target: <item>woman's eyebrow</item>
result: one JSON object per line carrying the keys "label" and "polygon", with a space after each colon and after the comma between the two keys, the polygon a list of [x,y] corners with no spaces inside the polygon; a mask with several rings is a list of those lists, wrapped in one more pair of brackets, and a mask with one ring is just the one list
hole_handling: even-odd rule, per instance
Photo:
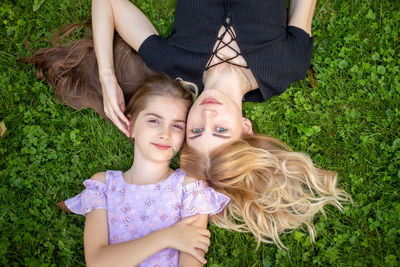
{"label": "woman's eyebrow", "polygon": [[187,137],[192,140],[197,138],[201,136],[203,134],[198,134],[198,135]]}
{"label": "woman's eyebrow", "polygon": [[[222,138],[224,139],[228,139],[232,137],[230,136],[221,135],[213,133],[212,135],[216,137]],[[187,137],[192,140],[197,138],[201,136],[203,134],[200,134],[198,135],[193,136]]]}
{"label": "woman's eyebrow", "polygon": [[231,138],[231,136],[221,135],[213,133],[212,135],[220,138],[227,139]]}

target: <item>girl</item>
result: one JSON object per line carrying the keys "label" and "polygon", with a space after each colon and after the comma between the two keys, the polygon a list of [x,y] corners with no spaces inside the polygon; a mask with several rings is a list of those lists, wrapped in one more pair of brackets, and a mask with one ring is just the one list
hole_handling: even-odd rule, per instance
{"label": "girl", "polygon": [[[184,140],[186,115],[191,102],[191,94],[179,83],[164,75],[153,75],[143,81],[129,102],[126,113],[131,122],[131,134],[135,145],[133,166],[127,171],[110,171],[98,173],[84,183],[86,188],[82,193],[59,205],[66,209],[86,216],[84,235],[85,258],[88,266],[131,266],[139,264],[139,266],[175,266],[179,265],[193,266],[206,263],[204,256],[209,246],[209,233],[206,229],[208,215],[219,213],[228,202],[229,198],[209,188],[206,183],[187,176],[180,170],[175,171],[169,168],[170,160],[180,149]],[[192,215],[196,216],[180,221],[182,219]],[[182,252],[179,257],[178,250]]]}

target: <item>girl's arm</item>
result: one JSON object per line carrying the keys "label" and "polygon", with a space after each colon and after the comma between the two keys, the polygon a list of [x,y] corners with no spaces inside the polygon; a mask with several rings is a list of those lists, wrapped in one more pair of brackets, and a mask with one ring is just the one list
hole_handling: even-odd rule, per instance
{"label": "girl's arm", "polygon": [[123,113],[125,109],[124,97],[121,89],[117,82],[114,71],[113,52],[113,39],[114,29],[116,29],[120,35],[131,47],[137,51],[145,39],[152,34],[157,34],[156,29],[141,11],[134,5],[127,0],[92,0],[92,17],[94,45],[99,69],[99,76],[102,87],[104,110],[107,117],[125,134],[129,137],[129,121]]}
{"label": "girl's arm", "polygon": [[199,215],[190,217],[170,227],[153,232],[141,238],[126,242],[110,245],[108,241],[108,230],[106,210],[99,209],[89,212],[86,216],[84,235],[84,239],[85,259],[88,266],[135,266],[147,258],[161,250],[166,248],[171,247],[192,255],[193,261],[206,263],[204,256],[204,252],[200,254],[200,251],[207,251],[209,242],[209,232],[208,230],[190,225],[198,219]]}
{"label": "girl's arm", "polygon": [[312,20],[316,3],[316,0],[291,0],[290,2],[289,11],[289,15],[288,25],[291,26],[295,26],[302,29],[306,32],[311,36],[311,28]]}
{"label": "girl's arm", "polygon": [[[205,262],[201,262],[196,258],[190,254],[189,253],[181,252],[179,258],[179,265],[180,267],[184,267],[188,266],[190,267],[203,266],[204,263],[205,265]],[[201,217],[190,225],[198,227],[200,228],[207,229],[208,219],[208,214],[204,214],[199,216]],[[197,251],[201,256],[203,259],[205,254],[208,250],[206,251],[202,251],[204,250],[197,249]]]}
{"label": "girl's arm", "polygon": [[[199,261],[194,257],[190,254],[181,251],[179,258],[179,265],[180,267],[184,267],[188,266],[190,267],[203,266],[204,263],[203,263]],[[202,214],[199,219],[191,224],[193,226],[199,227],[200,228],[207,229],[208,221],[208,214]],[[183,184],[184,186],[190,183],[197,181],[197,179],[191,176],[187,175],[186,174],[184,180]],[[198,253],[203,257],[208,250],[204,251],[199,249],[197,249]],[[211,243],[208,243],[208,247],[209,245]]]}

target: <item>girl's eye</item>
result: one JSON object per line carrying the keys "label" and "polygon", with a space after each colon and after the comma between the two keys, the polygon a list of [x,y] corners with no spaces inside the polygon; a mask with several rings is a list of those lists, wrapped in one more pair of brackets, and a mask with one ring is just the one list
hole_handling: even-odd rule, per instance
{"label": "girl's eye", "polygon": [[218,133],[222,133],[226,131],[227,131],[227,129],[222,127],[217,127],[216,130]]}
{"label": "girl's eye", "polygon": [[158,123],[158,121],[154,119],[148,121],[151,123]]}
{"label": "girl's eye", "polygon": [[180,125],[174,125],[174,127],[180,130],[183,130],[185,128]]}
{"label": "girl's eye", "polygon": [[200,128],[195,128],[191,130],[192,132],[198,134],[202,132],[202,129]]}

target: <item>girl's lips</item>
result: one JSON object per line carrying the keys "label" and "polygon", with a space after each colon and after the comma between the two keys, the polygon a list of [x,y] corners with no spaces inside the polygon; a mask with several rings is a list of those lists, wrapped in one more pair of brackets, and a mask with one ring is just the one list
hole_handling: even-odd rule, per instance
{"label": "girl's lips", "polygon": [[172,146],[165,145],[154,143],[152,143],[155,147],[161,150],[166,150],[170,148]]}
{"label": "girl's lips", "polygon": [[207,97],[209,98],[205,98],[200,104],[200,105],[211,104],[215,104],[220,105],[222,104],[215,99],[211,97]]}

